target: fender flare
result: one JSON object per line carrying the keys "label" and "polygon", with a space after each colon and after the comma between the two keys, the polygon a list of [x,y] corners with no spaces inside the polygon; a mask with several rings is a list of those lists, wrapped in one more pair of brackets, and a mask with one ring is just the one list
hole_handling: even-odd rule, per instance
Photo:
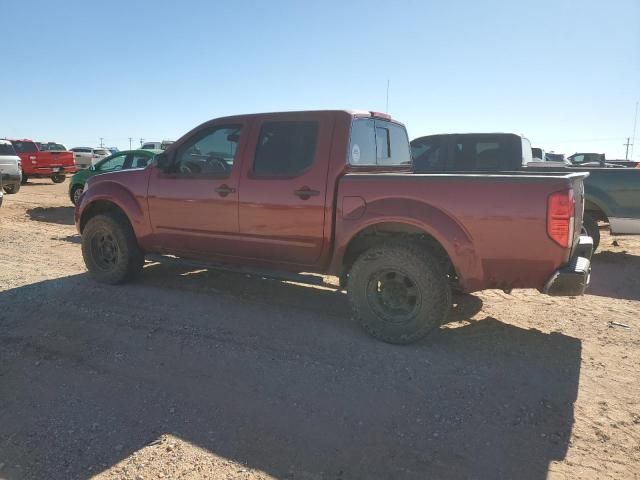
{"label": "fender flare", "polygon": [[[340,271],[349,245],[360,234],[366,229],[379,224],[403,224],[418,229],[436,240],[446,252],[464,287],[470,289],[483,280],[483,269],[469,232],[450,215],[444,211],[419,201],[402,198],[386,198],[367,203],[362,216],[357,219],[343,219],[339,210],[336,222],[336,243],[330,269],[335,272]],[[404,212],[400,216],[397,212]]]}
{"label": "fender flare", "polygon": [[97,202],[102,201],[111,203],[118,207],[126,216],[129,220],[136,234],[137,235],[147,229],[147,224],[145,215],[140,206],[131,192],[118,183],[104,181],[94,185],[87,191],[83,195],[81,204],[78,209],[77,221],[78,231],[80,232],[85,223],[86,215]]}

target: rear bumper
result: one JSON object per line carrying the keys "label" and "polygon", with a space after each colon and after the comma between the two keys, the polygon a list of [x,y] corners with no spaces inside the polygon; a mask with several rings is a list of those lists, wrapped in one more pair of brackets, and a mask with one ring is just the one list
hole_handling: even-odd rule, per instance
{"label": "rear bumper", "polygon": [[593,241],[591,237],[587,236],[580,236],[573,256],[567,265],[557,270],[547,282],[541,292],[553,296],[579,296],[583,295],[590,282],[591,264],[591,258],[593,251]]}
{"label": "rear bumper", "polygon": [[23,173],[31,177],[49,177],[56,174],[72,174],[77,172],[77,169],[75,165],[71,166],[65,166],[43,167],[37,167],[28,170],[24,170]]}

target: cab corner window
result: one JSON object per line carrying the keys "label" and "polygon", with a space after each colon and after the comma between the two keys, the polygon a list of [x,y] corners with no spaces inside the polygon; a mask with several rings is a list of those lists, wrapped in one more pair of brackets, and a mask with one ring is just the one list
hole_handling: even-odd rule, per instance
{"label": "cab corner window", "polygon": [[301,174],[311,166],[315,156],[318,132],[318,123],[314,121],[280,121],[278,122],[266,122],[262,125],[259,136],[253,166],[253,172],[255,176],[276,177],[292,177]]}
{"label": "cab corner window", "polygon": [[240,125],[214,127],[198,134],[179,149],[176,155],[176,159],[171,168],[170,173],[187,176],[224,178],[230,175],[234,163],[240,136],[241,129]]}

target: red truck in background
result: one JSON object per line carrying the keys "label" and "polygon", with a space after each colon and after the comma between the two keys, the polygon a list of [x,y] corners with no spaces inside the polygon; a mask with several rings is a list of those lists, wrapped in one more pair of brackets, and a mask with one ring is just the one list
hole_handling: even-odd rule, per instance
{"label": "red truck in background", "polygon": [[506,174],[412,174],[409,143],[405,127],[386,115],[359,111],[321,111],[242,115],[212,120],[192,130],[161,154],[146,168],[97,175],[89,180],[74,215],[81,236],[83,257],[90,274],[99,282],[117,285],[140,273],[147,253],[168,254],[209,262],[243,265],[278,271],[315,272],[338,276],[350,299],[353,313],[367,332],[388,343],[410,343],[439,328],[451,306],[451,290],[469,292],[487,289],[535,288],[550,295],[582,295],[589,282],[592,238],[580,235],[584,203],[583,180],[589,173],[539,175],[519,172]]}
{"label": "red truck in background", "polygon": [[24,139],[20,140],[10,140],[22,162],[22,183],[25,184],[30,177],[37,178],[50,178],[55,183],[60,183],[64,182],[67,173],[74,173],[78,170],[76,169],[74,153],[67,151],[48,151],[40,150],[37,144],[31,140]]}

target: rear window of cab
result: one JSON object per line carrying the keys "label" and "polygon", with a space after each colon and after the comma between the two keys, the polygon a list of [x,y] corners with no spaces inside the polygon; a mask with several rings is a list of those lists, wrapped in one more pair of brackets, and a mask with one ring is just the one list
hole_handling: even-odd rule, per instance
{"label": "rear window of cab", "polygon": [[355,166],[407,166],[411,164],[411,156],[409,142],[405,128],[398,124],[384,120],[365,118],[352,120],[351,135],[348,156],[349,164]]}
{"label": "rear window of cab", "polygon": [[13,146],[18,153],[33,153],[38,151],[37,145],[33,142],[21,141],[12,141]]}

